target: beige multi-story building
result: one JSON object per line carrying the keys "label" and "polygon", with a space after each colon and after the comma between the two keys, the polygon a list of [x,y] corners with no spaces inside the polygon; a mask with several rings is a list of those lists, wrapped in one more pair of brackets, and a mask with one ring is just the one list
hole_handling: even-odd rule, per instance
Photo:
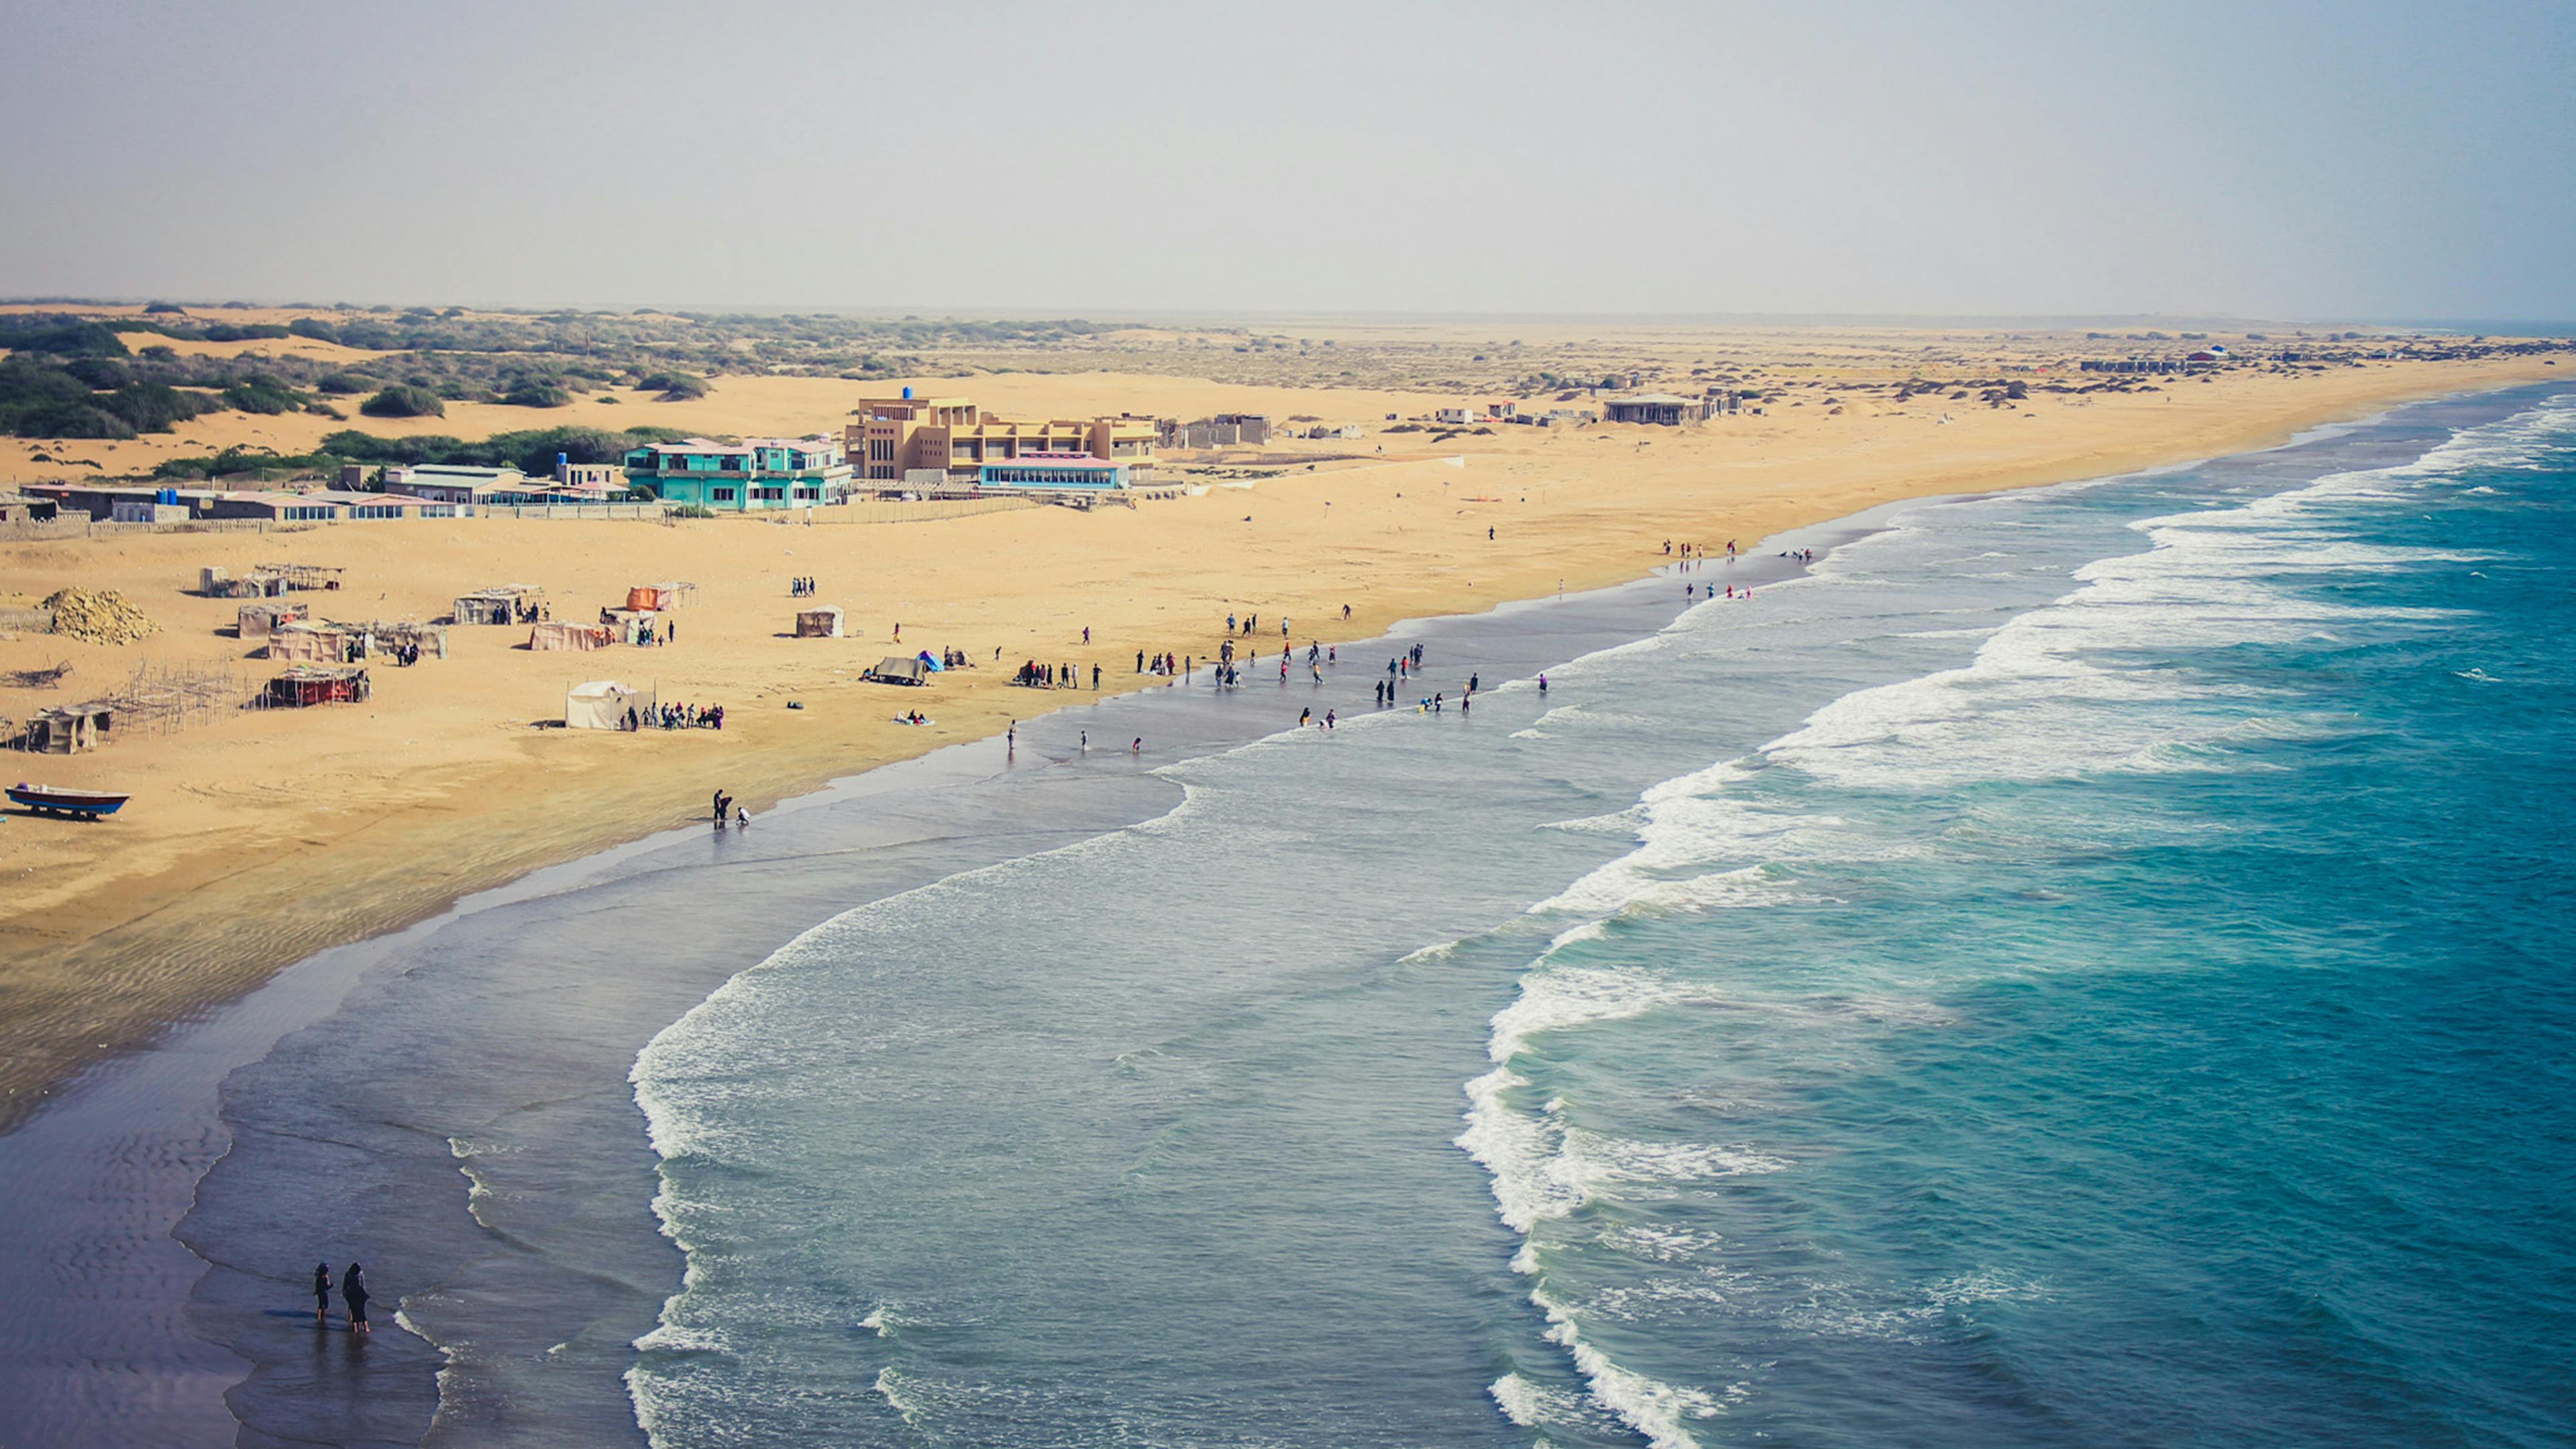
{"label": "beige multi-story building", "polygon": [[908,391],[903,397],[862,399],[845,429],[846,450],[862,482],[901,483],[913,472],[936,469],[962,480],[973,480],[984,463],[1013,461],[1031,455],[1083,454],[1127,464],[1132,472],[1152,466],[1157,432],[1153,420],[1124,415],[1086,419],[1016,420],[988,415],[968,398],[913,396]]}

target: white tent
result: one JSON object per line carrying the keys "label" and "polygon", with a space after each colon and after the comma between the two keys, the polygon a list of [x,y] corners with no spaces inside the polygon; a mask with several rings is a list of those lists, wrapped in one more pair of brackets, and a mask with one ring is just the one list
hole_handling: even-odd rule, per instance
{"label": "white tent", "polygon": [[640,723],[655,710],[657,702],[652,690],[631,687],[615,681],[602,680],[576,684],[567,691],[564,716],[566,728],[620,730],[627,727],[626,714],[632,708]]}

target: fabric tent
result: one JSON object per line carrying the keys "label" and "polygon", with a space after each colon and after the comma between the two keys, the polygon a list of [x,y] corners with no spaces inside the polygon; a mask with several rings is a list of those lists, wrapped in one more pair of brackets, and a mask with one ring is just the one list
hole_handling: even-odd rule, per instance
{"label": "fabric tent", "polygon": [[677,585],[640,585],[629,588],[626,609],[638,611],[661,611],[677,607]]}
{"label": "fabric tent", "polygon": [[797,612],[795,633],[797,637],[839,638],[844,636],[843,610],[836,606],[818,606]]}
{"label": "fabric tent", "polygon": [[564,621],[545,621],[532,626],[529,648],[533,651],[566,651],[585,652],[608,648],[613,641],[613,635],[607,627]]}
{"label": "fabric tent", "polygon": [[905,684],[923,684],[929,671],[928,666],[920,659],[889,655],[865,673],[864,678],[872,681]]}
{"label": "fabric tent", "polygon": [[656,700],[652,690],[634,688],[615,681],[601,680],[574,685],[567,691],[564,720],[567,728],[620,730],[626,727],[626,714],[631,708],[641,720],[656,710]]}

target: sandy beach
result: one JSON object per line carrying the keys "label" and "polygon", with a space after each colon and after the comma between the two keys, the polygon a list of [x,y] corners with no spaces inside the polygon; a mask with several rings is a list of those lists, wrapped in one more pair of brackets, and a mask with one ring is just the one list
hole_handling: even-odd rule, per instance
{"label": "sandy beach", "polygon": [[[64,692],[0,688],[0,716],[13,718],[121,681],[141,662],[231,663],[248,682],[266,670],[230,632],[236,604],[192,596],[198,569],[281,559],[346,569],[343,593],[313,596],[326,617],[438,619],[460,591],[507,581],[543,585],[561,617],[583,618],[636,583],[679,578],[700,586],[669,647],[579,656],[528,653],[524,629],[456,628],[448,660],[378,669],[366,706],[249,713],[71,758],[21,756],[12,776],[133,792],[125,813],[96,826],[10,814],[0,832],[0,1124],[20,1120],[81,1063],[144,1043],[160,1025],[249,989],[288,961],[422,919],[464,894],[691,819],[721,787],[755,811],[833,778],[975,738],[1068,701],[1068,694],[1010,687],[1021,660],[1099,669],[1108,691],[1136,686],[1139,652],[1210,657],[1231,614],[1258,613],[1263,669],[1281,645],[1373,638],[1397,621],[1620,582],[1663,563],[1666,540],[1720,547],[1901,499],[2102,476],[2258,447],[2413,397],[2557,377],[2540,360],[2383,364],[2308,374],[2225,373],[2148,392],[2039,396],[1997,407],[1927,392],[1901,403],[1855,385],[1905,376],[1903,354],[1966,340],[1796,334],[1609,338],[1587,345],[1583,361],[1671,346],[1767,357],[1794,374],[1765,412],[1696,427],[1497,428],[1431,443],[1383,423],[1487,395],[1438,383],[1482,342],[1444,332],[1368,388],[1230,378],[1232,350],[1204,360],[1168,338],[1132,339],[1104,359],[1121,368],[911,379],[1015,415],[1260,413],[1364,424],[1362,439],[1272,444],[1251,455],[1193,460],[1199,496],[1091,512],[1042,507],[931,522],[873,522],[865,504],[802,519],[722,519],[650,523],[483,519],[345,524],[277,534],[179,534],[0,544],[0,604],[29,604],[64,586],[117,589],[161,626],[144,642],[119,648],[36,633],[0,638],[0,672],[73,664]],[[696,403],[584,399],[537,422],[777,433],[837,428],[857,398],[902,385],[800,377],[726,377]],[[662,699],[726,707],[726,729],[613,735],[554,730],[568,683],[603,676],[657,686]],[[297,451],[343,423],[225,413],[181,424],[175,435],[66,449],[113,472],[244,442]],[[912,691],[861,683],[860,671],[897,649],[960,649],[979,666]],[[533,424],[527,409],[460,403],[446,417],[366,426],[471,437]],[[794,576],[849,612],[849,639],[792,639]],[[0,475],[66,476],[27,440],[8,441]],[[917,729],[893,718],[915,707],[937,722]]]}

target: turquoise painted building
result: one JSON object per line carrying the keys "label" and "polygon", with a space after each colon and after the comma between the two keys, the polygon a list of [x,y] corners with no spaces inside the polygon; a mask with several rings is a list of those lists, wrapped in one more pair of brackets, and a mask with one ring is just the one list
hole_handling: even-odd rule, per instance
{"label": "turquoise painted building", "polygon": [[835,505],[848,501],[853,473],[840,439],[818,435],[801,439],[749,438],[729,444],[696,437],[679,443],[650,445],[630,451],[623,462],[629,482],[650,490],[665,503],[724,511],[749,511]]}

